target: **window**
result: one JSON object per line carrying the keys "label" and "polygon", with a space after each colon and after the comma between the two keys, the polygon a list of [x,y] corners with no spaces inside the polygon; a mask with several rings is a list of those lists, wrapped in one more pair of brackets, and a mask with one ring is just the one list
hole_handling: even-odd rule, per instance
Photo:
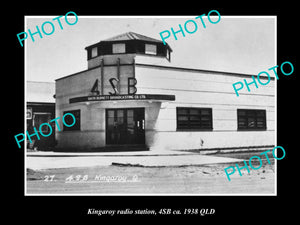
{"label": "window", "polygon": [[[80,110],[73,110],[71,111],[64,111],[64,116],[67,113],[72,113],[75,118],[75,124],[72,126],[70,127],[66,126],[63,122],[63,131],[69,131],[80,130]],[[69,115],[68,115],[64,117],[64,122],[68,125],[70,125],[74,123],[73,117]]]}
{"label": "window", "polygon": [[[40,127],[41,124],[45,123],[49,123],[51,119],[51,113],[37,112],[35,114],[34,112],[33,118],[34,118],[33,122],[33,126],[36,127]],[[47,134],[50,133],[50,129],[49,126],[42,126],[42,130],[41,130],[43,134]],[[40,131],[39,128],[38,131]]]}
{"label": "window", "polygon": [[266,130],[266,110],[261,110],[243,109],[239,109],[237,110],[238,122],[238,130]]}
{"label": "window", "polygon": [[92,48],[91,53],[91,58],[97,57],[98,53],[98,49],[99,48],[96,47]]}
{"label": "window", "polygon": [[147,54],[156,55],[157,53],[157,46],[152,44],[145,44],[145,54]]}
{"label": "window", "polygon": [[166,57],[170,62],[170,52],[168,48],[166,50]]}
{"label": "window", "polygon": [[212,124],[212,109],[210,108],[193,108],[177,107],[177,130],[211,130],[213,129]]}
{"label": "window", "polygon": [[120,43],[116,44],[113,44],[112,47],[112,53],[114,54],[121,53],[125,53],[125,43]]}

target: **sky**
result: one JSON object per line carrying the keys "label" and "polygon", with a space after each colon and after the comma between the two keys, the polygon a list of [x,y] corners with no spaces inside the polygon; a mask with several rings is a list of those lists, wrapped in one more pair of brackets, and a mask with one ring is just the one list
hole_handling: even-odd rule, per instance
{"label": "sky", "polygon": [[[190,16],[130,17],[121,16],[117,17],[82,16],[78,15],[78,20],[76,24],[72,25],[68,25],[65,21],[64,16],[60,19],[63,29],[60,28],[57,22],[51,20],[59,15],[52,16],[29,16],[25,17],[25,31],[30,29],[32,33],[36,31],[36,26],[40,26],[47,21],[52,21],[55,26],[54,33],[48,36],[42,33],[43,38],[40,38],[38,34],[34,35],[35,43],[29,38],[25,41],[25,75],[27,81],[40,81],[53,82],[57,79],[87,69],[87,55],[85,47],[111,37],[130,31],[161,40],[159,33],[165,30],[171,30],[171,26],[175,31],[179,29],[179,24],[183,25],[188,20],[194,20],[198,25],[198,30],[192,34],[185,33],[185,38],[179,32],[177,35],[178,40],[175,40],[173,36],[165,40],[169,44],[173,51],[172,53],[170,66],[174,66],[226,72],[240,73],[257,75],[258,73],[276,65],[276,21],[275,17],[267,16],[222,16],[219,23],[213,24],[208,21],[207,17],[203,17],[206,27],[204,29],[199,19],[194,18],[198,15]],[[45,27],[45,31],[51,33],[50,24]],[[70,15],[69,20],[71,24],[76,21]],[[213,17],[213,21],[218,19]]]}

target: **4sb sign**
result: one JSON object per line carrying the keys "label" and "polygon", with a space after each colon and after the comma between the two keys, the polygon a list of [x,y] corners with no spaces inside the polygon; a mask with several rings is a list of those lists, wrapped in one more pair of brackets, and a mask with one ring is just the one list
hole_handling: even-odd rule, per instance
{"label": "4sb sign", "polygon": [[[107,92],[111,95],[119,95],[120,93],[120,80],[117,78],[110,78],[109,81],[110,84],[113,92]],[[132,95],[136,94],[137,90],[136,86],[137,82],[136,78],[130,77],[129,76],[127,85],[128,89],[128,95]],[[90,92],[94,95],[100,95],[99,86],[99,82],[97,78],[93,85]],[[102,96],[103,94],[103,86],[102,88]]]}

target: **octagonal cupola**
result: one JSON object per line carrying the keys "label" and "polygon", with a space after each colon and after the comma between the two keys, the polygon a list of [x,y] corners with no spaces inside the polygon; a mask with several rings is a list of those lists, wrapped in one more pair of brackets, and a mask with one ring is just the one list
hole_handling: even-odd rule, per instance
{"label": "octagonal cupola", "polygon": [[163,57],[170,61],[171,59],[171,54],[172,50],[168,44],[164,45],[164,43],[160,40],[159,40],[132,32],[128,32],[113,37],[108,39],[103,40],[95,44],[86,47],[87,52],[88,68],[89,69],[100,65],[102,60],[106,61],[109,64],[114,63],[118,60],[122,59],[123,62],[131,64],[137,54],[140,55],[155,57]]}

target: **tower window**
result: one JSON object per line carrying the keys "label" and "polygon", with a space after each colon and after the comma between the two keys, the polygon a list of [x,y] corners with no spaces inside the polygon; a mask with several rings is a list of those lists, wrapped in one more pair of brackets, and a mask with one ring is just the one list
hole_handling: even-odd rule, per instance
{"label": "tower window", "polygon": [[145,44],[145,54],[147,54],[156,55],[157,53],[157,46],[152,44]]}
{"label": "tower window", "polygon": [[120,43],[116,44],[113,44],[112,47],[112,53],[114,54],[121,53],[125,53],[125,43]]}
{"label": "tower window", "polygon": [[91,57],[93,58],[97,56],[98,55],[98,51],[97,47],[93,47],[95,48],[92,48],[91,53]]}

